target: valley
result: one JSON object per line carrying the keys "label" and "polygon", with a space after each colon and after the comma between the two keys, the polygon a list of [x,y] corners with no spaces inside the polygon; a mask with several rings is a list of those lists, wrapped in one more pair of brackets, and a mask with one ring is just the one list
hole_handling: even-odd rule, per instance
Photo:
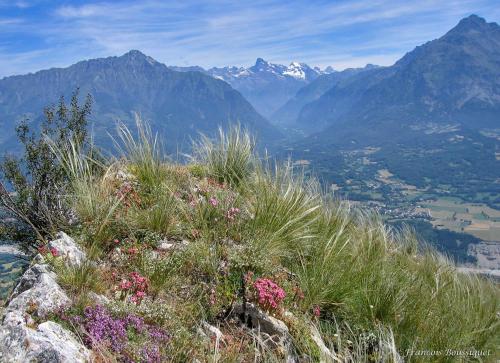
{"label": "valley", "polygon": [[[312,148],[300,150],[289,150],[295,157],[295,167],[304,169],[307,174],[318,177],[326,188],[338,198],[351,200],[356,205],[364,209],[377,211],[388,224],[402,228],[404,223],[414,229],[419,236],[459,263],[480,268],[500,269],[500,214],[497,185],[490,185],[492,190],[475,193],[464,193],[460,185],[434,183],[432,178],[424,178],[428,182],[421,186],[414,185],[397,175],[396,171],[387,168],[387,163],[376,156],[383,151],[383,147],[367,147],[360,149],[341,150],[330,157],[328,151],[316,151]],[[487,186],[489,180],[478,179]]]}

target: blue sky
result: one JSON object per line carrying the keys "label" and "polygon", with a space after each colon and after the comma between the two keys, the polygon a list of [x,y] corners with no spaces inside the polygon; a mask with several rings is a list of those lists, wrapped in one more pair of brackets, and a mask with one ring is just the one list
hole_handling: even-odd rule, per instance
{"label": "blue sky", "polygon": [[439,37],[456,24],[461,18],[474,13],[490,21],[500,22],[500,7],[497,0],[403,1],[378,0],[326,1],[297,1],[253,0],[249,1],[203,0],[165,1],[157,0],[121,1],[0,0],[0,77],[31,72],[45,68],[67,66],[83,59],[123,54],[131,49],[137,49],[168,65],[200,65],[205,67],[229,65],[251,65],[258,56],[279,64],[298,60],[323,67],[330,65],[337,69],[360,66],[370,63],[389,65],[419,44]]}

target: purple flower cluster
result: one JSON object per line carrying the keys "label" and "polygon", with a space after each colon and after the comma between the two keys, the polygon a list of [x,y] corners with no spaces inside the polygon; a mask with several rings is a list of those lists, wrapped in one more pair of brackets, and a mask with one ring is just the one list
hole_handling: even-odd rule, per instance
{"label": "purple flower cluster", "polygon": [[[164,330],[158,327],[151,325],[145,323],[142,317],[131,314],[121,318],[114,318],[102,305],[97,305],[93,307],[87,307],[84,312],[84,318],[82,324],[88,335],[87,344],[92,347],[102,344],[119,354],[125,354],[127,349],[129,332],[134,332],[135,334],[143,334],[149,343],[141,349],[140,354],[143,362],[162,362],[159,344],[166,343],[170,340],[169,334]],[[128,361],[125,355],[125,361]]]}
{"label": "purple flower cluster", "polygon": [[104,307],[100,305],[96,305],[95,307],[87,307],[84,312],[84,326],[88,334],[87,343],[91,345],[106,343],[110,343],[111,349],[118,352],[123,349],[125,343],[126,331],[126,321],[122,319],[114,319]]}

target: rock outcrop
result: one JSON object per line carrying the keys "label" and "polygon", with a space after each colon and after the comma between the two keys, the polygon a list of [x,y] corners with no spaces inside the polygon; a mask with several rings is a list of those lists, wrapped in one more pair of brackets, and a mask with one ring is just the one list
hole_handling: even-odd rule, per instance
{"label": "rock outcrop", "polygon": [[245,309],[243,308],[243,304],[238,304],[234,306],[233,313],[239,316],[246,315],[245,319],[248,325],[261,335],[265,337],[265,343],[272,347],[281,346],[285,350],[286,360],[287,363],[293,363],[298,361],[292,349],[292,339],[287,326],[284,322],[266,313],[253,304],[247,302]]}
{"label": "rock outcrop", "polygon": [[60,232],[56,235],[57,239],[53,240],[48,243],[49,248],[54,248],[59,255],[63,257],[68,265],[75,266],[80,264],[86,259],[85,254],[72,238],[63,232]]}
{"label": "rock outcrop", "polygon": [[[92,353],[78,340],[75,335],[56,322],[50,321],[43,321],[50,313],[65,305],[70,303],[70,299],[57,283],[55,273],[50,270],[50,266],[43,261],[43,257],[39,255],[34,259],[35,263],[24,273],[13,292],[5,308],[0,328],[0,362],[48,362],[52,363],[73,362],[90,362]],[[60,254],[65,257],[68,264],[79,264],[85,259],[85,255],[72,239],[64,233],[60,233],[57,240],[51,241],[49,246],[57,249]]]}

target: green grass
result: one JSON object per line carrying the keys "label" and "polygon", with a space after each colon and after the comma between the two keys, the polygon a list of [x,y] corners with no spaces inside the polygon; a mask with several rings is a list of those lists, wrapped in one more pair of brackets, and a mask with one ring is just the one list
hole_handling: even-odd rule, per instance
{"label": "green grass", "polygon": [[88,260],[79,265],[73,266],[68,266],[64,264],[61,264],[56,267],[58,278],[58,282],[61,286],[74,295],[82,295],[91,291],[98,292],[104,291],[104,287],[100,273],[95,265],[92,261]]}
{"label": "green grass", "polygon": [[149,125],[136,116],[136,125],[137,135],[123,123],[117,125],[118,138],[114,143],[120,151],[123,159],[127,160],[130,167],[130,171],[136,176],[142,188],[149,192],[154,192],[155,188],[161,184],[165,177],[165,168],[164,164],[165,158],[162,147],[157,134],[153,134]]}
{"label": "green grass", "polygon": [[305,183],[302,175],[295,175],[290,163],[272,166],[266,165],[260,166],[256,171],[253,179],[249,184],[250,212],[252,216],[247,226],[246,235],[255,250],[272,258],[288,257],[293,259],[311,240],[310,227],[318,216],[318,211],[320,207],[320,196],[316,183]]}
{"label": "green grass", "polygon": [[197,160],[207,167],[209,175],[221,182],[225,182],[230,184],[236,186],[244,182],[246,178],[250,175],[254,158],[253,152],[255,144],[254,140],[248,132],[244,131],[237,125],[230,128],[227,132],[220,128],[218,138],[215,142],[207,137],[202,135],[200,140],[194,147]]}

